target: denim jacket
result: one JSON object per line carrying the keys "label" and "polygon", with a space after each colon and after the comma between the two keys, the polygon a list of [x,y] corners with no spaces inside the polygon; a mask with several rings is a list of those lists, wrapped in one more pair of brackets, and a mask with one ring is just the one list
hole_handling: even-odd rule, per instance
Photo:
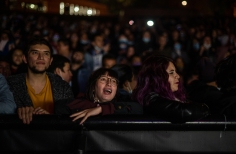
{"label": "denim jacket", "polygon": [[0,75],[0,114],[11,114],[15,113],[16,109],[16,105],[14,101],[13,95],[9,88],[9,87],[5,78],[1,73]]}

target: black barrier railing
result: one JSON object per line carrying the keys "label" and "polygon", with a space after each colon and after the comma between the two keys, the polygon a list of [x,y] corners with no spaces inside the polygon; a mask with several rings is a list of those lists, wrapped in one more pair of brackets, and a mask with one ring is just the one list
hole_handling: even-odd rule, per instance
{"label": "black barrier railing", "polygon": [[167,153],[236,153],[236,119],[223,116],[212,116],[199,121],[189,122],[182,124],[173,124],[155,117],[136,115],[112,115],[100,117],[90,117],[83,125],[79,125],[79,122],[72,122],[68,115],[42,115],[34,116],[32,121],[29,125],[23,124],[21,120],[15,115],[0,115],[0,154],[5,153],[58,153],[56,154],[65,153],[71,154],[84,153],[157,153],[155,152]]}

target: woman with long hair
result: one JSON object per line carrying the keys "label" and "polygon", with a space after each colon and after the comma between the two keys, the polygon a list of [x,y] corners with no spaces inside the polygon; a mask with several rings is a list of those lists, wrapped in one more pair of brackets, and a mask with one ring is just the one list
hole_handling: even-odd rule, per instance
{"label": "woman with long hair", "polygon": [[139,73],[137,81],[137,85],[133,92],[133,96],[135,100],[139,102],[144,108],[144,113],[147,114],[156,115],[165,119],[172,122],[183,122],[201,119],[201,118],[205,117],[210,114],[208,108],[205,104],[195,103],[190,103],[187,99],[182,85],[180,82],[180,77],[176,71],[176,67],[175,66],[172,59],[168,58],[168,57],[156,55],[153,55],[146,59]]}

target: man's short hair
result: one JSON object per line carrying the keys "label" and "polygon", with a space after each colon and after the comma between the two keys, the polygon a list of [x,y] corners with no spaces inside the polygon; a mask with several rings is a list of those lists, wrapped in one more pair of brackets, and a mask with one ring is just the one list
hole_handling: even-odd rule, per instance
{"label": "man's short hair", "polygon": [[61,42],[65,45],[68,46],[70,46],[70,41],[68,39],[64,38],[60,38],[58,41],[58,43]]}
{"label": "man's short hair", "polygon": [[70,60],[67,58],[61,55],[53,55],[52,58],[53,56],[53,60],[48,70],[49,71],[53,73],[55,73],[53,72],[57,69],[55,68],[59,68],[62,72],[64,72],[63,68],[65,65],[65,63],[69,63],[70,65]]}
{"label": "man's short hair", "polygon": [[93,43],[95,41],[97,37],[102,37],[103,39],[103,36],[99,33],[95,35],[94,35],[91,40],[92,40]]}
{"label": "man's short hair", "polygon": [[78,48],[74,49],[71,50],[73,54],[77,52],[79,52],[83,54],[84,56],[85,52],[82,47],[76,47]]}
{"label": "man's short hair", "polygon": [[106,61],[107,59],[116,61],[116,57],[112,54],[105,54],[102,59],[102,65],[104,66],[105,59]]}
{"label": "man's short hair", "polygon": [[27,58],[29,50],[31,47],[31,46],[39,44],[41,45],[45,45],[49,48],[50,52],[50,56],[52,56],[53,52],[53,50],[49,42],[45,39],[41,37],[35,37],[31,39],[27,44],[27,46],[25,50],[24,49],[24,54]]}

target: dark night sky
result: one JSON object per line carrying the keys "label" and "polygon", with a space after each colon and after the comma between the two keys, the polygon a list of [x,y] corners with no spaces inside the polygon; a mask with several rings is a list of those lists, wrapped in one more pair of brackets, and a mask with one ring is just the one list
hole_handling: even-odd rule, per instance
{"label": "dark night sky", "polygon": [[213,14],[217,12],[219,14],[227,14],[227,12],[233,12],[233,5],[236,1],[234,0],[186,0],[188,4],[187,6],[182,6],[181,4],[182,0],[91,0],[100,3],[106,4],[110,10],[110,11],[114,13],[117,12],[122,9],[132,8],[139,9],[164,9],[168,10],[172,9],[193,10],[199,11],[203,13]]}
{"label": "dark night sky", "polygon": [[[181,4],[182,0],[90,0],[96,2],[105,4],[114,5],[116,4],[117,6],[122,5],[130,7],[141,8],[157,8],[155,7],[162,8],[171,8],[182,7]],[[195,8],[207,6],[208,7],[218,6],[221,7],[228,7],[235,2],[236,2],[235,0],[186,0],[188,4],[187,8],[188,7],[190,7]]]}

